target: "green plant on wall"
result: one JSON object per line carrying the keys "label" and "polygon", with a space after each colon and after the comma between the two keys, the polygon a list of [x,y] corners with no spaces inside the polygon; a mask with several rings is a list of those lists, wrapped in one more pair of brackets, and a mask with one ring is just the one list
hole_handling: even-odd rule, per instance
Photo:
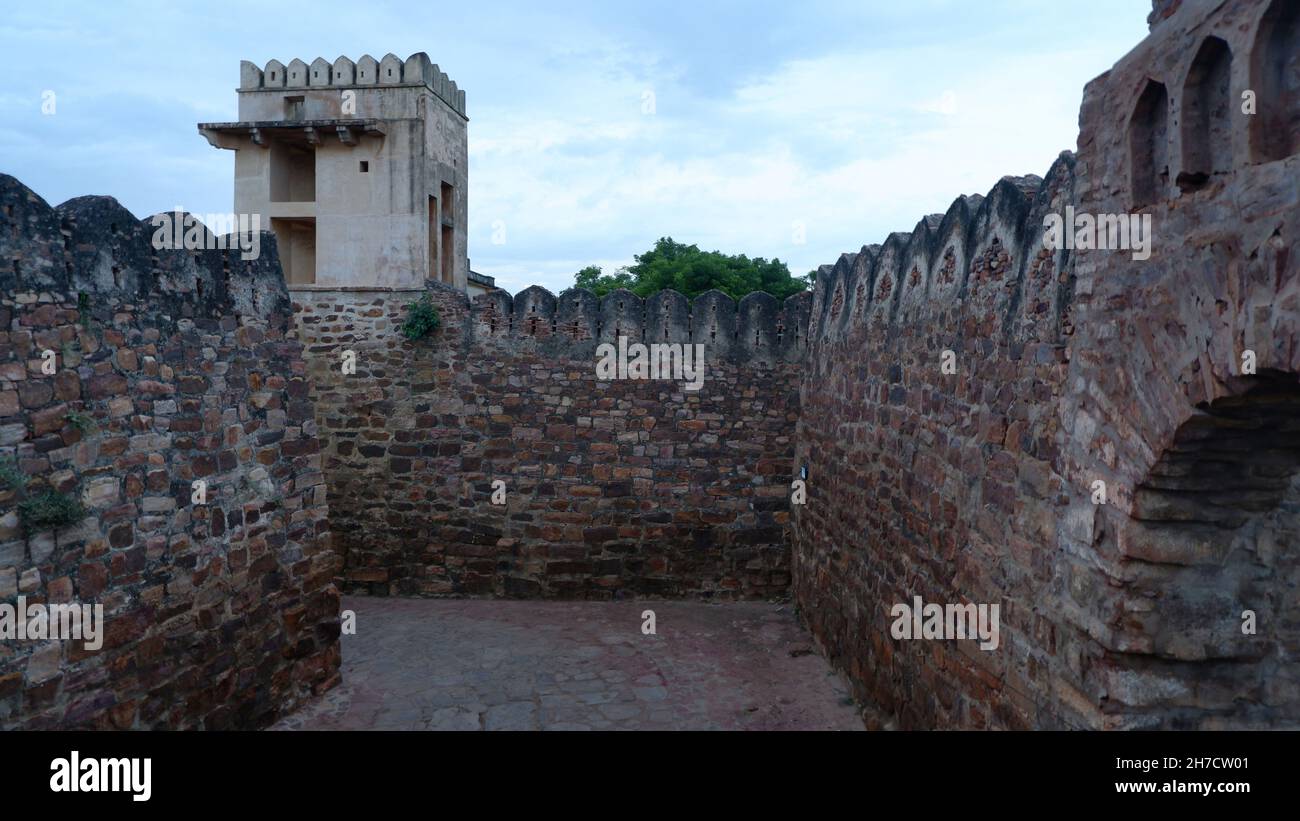
{"label": "green plant on wall", "polygon": [[92,417],[78,411],[70,411],[66,417],[68,424],[79,431],[84,435],[91,433],[96,430],[96,425]]}
{"label": "green plant on wall", "polygon": [[27,493],[27,478],[18,467],[14,458],[0,459],[0,485],[14,492],[20,500],[17,508],[25,533],[30,534],[68,526],[81,521],[85,516],[85,509],[76,497],[50,489],[30,497]]}
{"label": "green plant on wall", "polygon": [[88,294],[84,292],[78,292],[78,305],[79,321],[83,328],[89,330],[91,326],[91,311],[90,300]]}
{"label": "green plant on wall", "polygon": [[24,494],[26,483],[26,477],[18,467],[15,460],[11,458],[0,460],[0,486],[6,489],[14,491],[20,496]]}
{"label": "green plant on wall", "polygon": [[440,317],[430,295],[426,293],[417,301],[408,304],[408,315],[400,330],[407,339],[415,341],[425,337],[436,331],[440,324]]}
{"label": "green plant on wall", "polygon": [[18,510],[25,530],[28,534],[67,526],[79,522],[85,515],[85,511],[79,500],[72,496],[51,489],[18,503]]}

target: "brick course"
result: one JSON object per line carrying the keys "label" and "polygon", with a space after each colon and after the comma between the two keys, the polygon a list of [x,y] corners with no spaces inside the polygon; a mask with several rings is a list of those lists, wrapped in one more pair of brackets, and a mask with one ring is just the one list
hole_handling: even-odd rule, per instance
{"label": "brick course", "polygon": [[[0,728],[243,728],[263,726],[339,679],[337,556],[331,551],[323,475],[300,345],[288,337],[290,309],[271,234],[262,235],[262,257],[245,263],[236,251],[153,251],[150,227],[107,197],[82,197],[54,209],[10,176],[0,178],[0,457],[13,458],[34,492],[50,487],[81,499],[87,512],[82,522],[52,531],[23,533],[14,489],[0,493],[0,602],[103,604],[106,624],[102,649],[88,652],[80,642],[3,641],[0,645]],[[208,504],[191,504],[191,481],[207,480]],[[41,372],[44,350],[56,352],[57,374]]]}
{"label": "brick course", "polygon": [[[682,295],[667,291],[646,301],[624,291],[600,299],[582,290],[555,296],[541,288],[482,296],[471,306],[465,295],[431,283],[443,323],[434,338],[411,343],[396,332],[418,292],[294,291],[299,334],[304,341],[325,454],[333,528],[345,553],[348,588],[377,594],[605,598],[621,595],[756,598],[784,595],[789,583],[788,504],[793,437],[798,408],[796,377],[808,296],[793,297],[783,306],[764,294],[736,303],[720,293],[705,294],[692,307]],[[701,391],[686,391],[681,381],[597,380],[597,340],[691,342],[705,343],[706,375]],[[493,480],[506,481],[506,505],[492,504]],[[357,372],[342,374],[342,351],[357,353]]]}
{"label": "brick course", "polygon": [[[1297,274],[1300,154],[1273,159],[1279,142],[1254,140],[1256,129],[1288,122],[1300,100],[1269,94],[1258,73],[1300,48],[1284,1],[1157,3],[1153,34],[1084,91],[1078,157],[1064,155],[1044,178],[1006,178],[986,197],[961,198],[943,215],[820,269],[813,308],[795,465],[810,465],[810,504],[793,512],[793,583],[801,613],[831,658],[850,673],[880,724],[914,728],[1024,728],[1271,727],[1300,725],[1296,623],[1300,615],[1300,489],[1294,432],[1300,407]],[[890,609],[919,595],[928,603],[997,603],[1001,612],[1001,647],[986,653],[971,642],[893,640]],[[1047,250],[1042,244],[1043,216],[1071,205],[1089,215],[1151,215],[1152,256],[1142,261],[1126,250]],[[1221,37],[1231,54],[1231,66],[1198,67],[1207,37]],[[1259,87],[1261,120],[1242,113],[1236,89]],[[1193,82],[1218,70],[1229,79],[1229,105],[1196,96],[1226,93],[1212,83]],[[956,354],[956,374],[940,371],[943,350]],[[1106,482],[1107,504],[1093,504],[1096,481]],[[1257,633],[1242,633],[1244,612],[1256,614]],[[1243,353],[1256,354],[1256,374],[1243,373]],[[1213,113],[1204,121],[1184,113],[1190,105]]]}

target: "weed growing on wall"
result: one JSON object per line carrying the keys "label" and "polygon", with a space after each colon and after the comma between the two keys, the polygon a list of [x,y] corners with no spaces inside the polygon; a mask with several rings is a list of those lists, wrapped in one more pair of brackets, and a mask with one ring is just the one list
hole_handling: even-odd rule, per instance
{"label": "weed growing on wall", "polygon": [[50,489],[29,498],[27,492],[27,479],[12,458],[0,460],[0,488],[12,490],[20,500],[17,508],[25,533],[30,534],[66,526],[79,522],[86,514],[81,502],[75,497]]}
{"label": "weed growing on wall", "polygon": [[79,321],[83,328],[89,330],[91,327],[91,311],[90,300],[88,294],[84,292],[78,292],[78,307]]}
{"label": "weed growing on wall", "polygon": [[72,411],[67,414],[67,422],[74,428],[79,431],[84,435],[94,432],[96,429],[95,421],[88,415],[77,411]]}
{"label": "weed growing on wall", "polygon": [[429,335],[436,331],[440,324],[440,317],[430,295],[426,293],[418,301],[407,304],[408,312],[407,318],[401,327],[401,333],[409,340],[416,341]]}
{"label": "weed growing on wall", "polygon": [[11,490],[21,495],[25,491],[26,478],[13,459],[9,458],[0,461],[0,488]]}
{"label": "weed growing on wall", "polygon": [[17,506],[25,531],[29,534],[67,526],[80,521],[85,515],[84,508],[76,498],[53,490],[49,490],[25,500]]}

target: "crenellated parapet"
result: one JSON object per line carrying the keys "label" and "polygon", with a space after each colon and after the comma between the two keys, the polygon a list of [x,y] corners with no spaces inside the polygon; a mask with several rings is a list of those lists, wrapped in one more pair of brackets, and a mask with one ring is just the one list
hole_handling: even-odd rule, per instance
{"label": "crenellated parapet", "polygon": [[195,217],[184,212],[167,213],[140,220],[109,196],[82,196],[53,207],[12,176],[0,175],[0,290],[70,296],[86,295],[92,313],[110,312],[115,304],[140,302],[173,319],[235,315],[259,320],[271,317],[287,324],[292,307],[281,271],[274,235],[267,230],[216,236]]}
{"label": "crenellated parapet", "polygon": [[[18,683],[5,692],[0,729],[250,729],[262,727],[338,682],[339,604],[327,500],[304,349],[291,335],[293,317],[272,234],[252,232],[233,244],[183,212],[141,221],[110,196],[83,196],[53,207],[12,176],[0,175],[0,458],[11,466],[0,500],[0,604],[20,593],[38,602],[77,599],[101,611],[110,638],[99,646],[77,642],[2,642],[0,680]],[[202,645],[227,669],[245,671],[239,691],[212,698],[212,667],[192,651]],[[28,499],[56,499],[69,514],[54,521],[28,511]],[[255,545],[262,552],[233,573],[208,571]],[[37,688],[30,675],[38,666],[57,687]],[[177,624],[189,637],[176,645]]]}
{"label": "crenellated parapet", "polygon": [[380,86],[425,86],[460,114],[465,117],[465,92],[423,52],[417,52],[404,60],[391,53],[378,60],[367,54],[355,62],[343,55],[331,62],[319,57],[308,63],[296,57],[286,64],[272,58],[262,68],[249,61],[240,61],[240,92],[302,88],[350,88]]}
{"label": "crenellated parapet", "polygon": [[891,328],[924,320],[926,316],[957,309],[983,333],[1017,334],[1024,338],[1056,339],[1060,317],[1071,291],[1060,278],[1068,263],[1068,250],[1045,248],[1044,219],[1049,212],[1061,213],[1073,200],[1074,156],[1067,152],[1055,162],[1046,179],[1032,175],[1002,178],[987,195],[957,197],[946,213],[924,216],[910,232],[892,232],[881,245],[867,245],[819,269],[811,309],[811,334],[817,341],[844,338],[859,328],[878,325]]}
{"label": "crenellated parapet", "polygon": [[539,346],[549,354],[562,355],[566,352],[585,356],[599,343],[616,343],[620,337],[639,343],[702,343],[718,359],[769,364],[796,361],[802,356],[808,335],[812,292],[793,295],[783,302],[764,292],[752,293],[738,301],[715,289],[690,300],[675,290],[663,290],[645,298],[622,288],[600,297],[583,288],[569,288],[557,297],[541,286],[532,286],[513,296],[499,290],[472,298],[470,327],[474,339]]}
{"label": "crenellated parapet", "polygon": [[1066,151],[1055,161],[1031,198],[1027,220],[1028,232],[1023,244],[1017,293],[1018,303],[1007,312],[1010,333],[1016,338],[1061,344],[1073,331],[1069,317],[1074,291],[1074,278],[1071,255],[1069,247],[1047,247],[1038,232],[1049,214],[1063,214],[1076,200],[1075,155]]}

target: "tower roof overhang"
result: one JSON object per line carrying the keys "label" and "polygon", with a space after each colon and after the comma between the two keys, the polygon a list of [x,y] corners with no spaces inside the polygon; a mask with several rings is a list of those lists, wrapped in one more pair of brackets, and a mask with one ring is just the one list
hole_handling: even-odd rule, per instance
{"label": "tower roof overhang", "polygon": [[253,144],[266,148],[272,140],[314,147],[326,139],[337,139],[346,145],[355,145],[361,136],[386,136],[386,131],[380,119],[346,119],[253,121],[217,123],[198,123],[198,130],[213,147],[232,149],[239,147],[241,138],[249,138]]}

